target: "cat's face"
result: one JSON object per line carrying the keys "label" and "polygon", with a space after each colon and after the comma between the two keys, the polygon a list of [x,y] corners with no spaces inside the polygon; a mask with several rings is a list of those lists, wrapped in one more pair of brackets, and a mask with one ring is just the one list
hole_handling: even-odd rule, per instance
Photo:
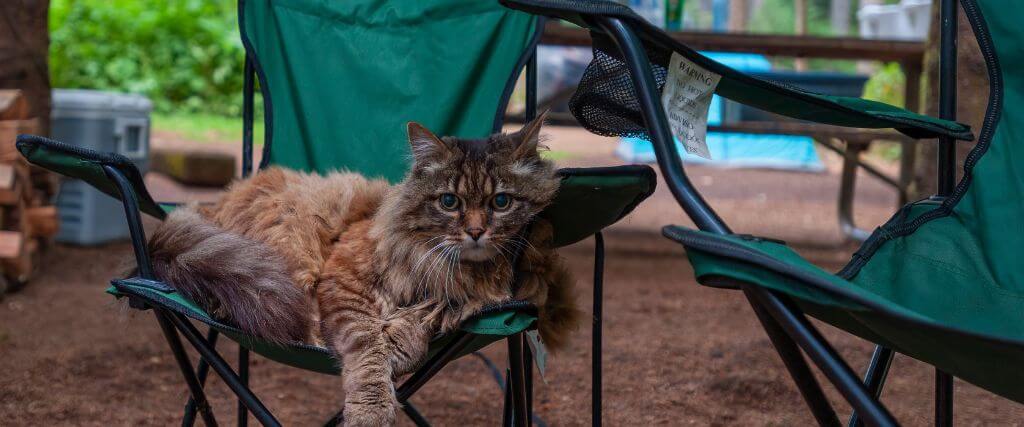
{"label": "cat's face", "polygon": [[515,133],[493,135],[485,139],[468,140],[449,137],[439,138],[417,123],[409,123],[408,128],[415,163],[403,186],[404,219],[418,242],[427,246],[433,253],[449,262],[483,262],[500,257],[511,259],[517,250],[527,244],[519,233],[554,197],[559,184],[552,164],[538,156],[538,138],[543,115]]}

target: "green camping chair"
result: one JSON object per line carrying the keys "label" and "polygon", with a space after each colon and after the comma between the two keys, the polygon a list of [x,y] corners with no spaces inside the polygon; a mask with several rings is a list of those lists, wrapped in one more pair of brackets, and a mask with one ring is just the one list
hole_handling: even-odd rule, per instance
{"label": "green camping chair", "polygon": [[[244,100],[243,175],[248,175],[253,165],[253,100],[257,78],[264,103],[266,133],[261,164],[322,172],[344,168],[397,181],[409,167],[404,123],[417,120],[441,134],[480,138],[500,129],[507,101],[522,69],[527,68],[529,116],[534,116],[536,71],[535,48],[542,26],[530,15],[505,9],[495,2],[471,0],[431,0],[326,2],[313,0],[243,0],[239,2],[240,29],[246,51]],[[146,190],[141,176],[132,163],[118,154],[92,152],[36,136],[24,135],[18,137],[17,148],[32,163],[86,182],[123,201],[139,276],[113,281],[108,293],[128,299],[131,308],[153,310],[190,391],[183,425],[193,425],[197,413],[208,426],[217,424],[204,392],[204,383],[211,367],[238,397],[238,423],[245,426],[250,412],[263,425],[280,424],[247,386],[250,351],[284,364],[311,371],[338,375],[342,368],[326,349],[307,345],[277,346],[246,335],[231,325],[214,318],[165,284],[153,279],[140,212],[162,219],[172,207],[156,203]],[[561,170],[562,184],[556,201],[540,215],[553,224],[556,245],[563,246],[596,235],[594,349],[596,414],[600,407],[600,305],[603,246],[599,231],[623,217],[654,191],[655,177],[650,167],[620,167]],[[520,300],[484,309],[452,334],[435,338],[425,364],[396,389],[405,413],[418,425],[429,425],[408,399],[450,361],[500,340],[507,341],[509,360],[505,392],[504,424],[530,425],[532,412],[532,364],[527,335],[535,326],[536,308]],[[240,344],[238,369],[232,369],[215,348],[220,334]],[[180,335],[201,355],[198,367],[193,367]],[[194,323],[205,323],[210,329],[204,338]],[[328,424],[341,422],[340,412]]]}
{"label": "green camping chair", "polygon": [[[719,64],[680,44],[621,5],[606,1],[538,0],[502,0],[508,7],[567,20],[592,30],[595,57],[569,107],[588,130],[605,135],[640,135],[653,141],[661,170],[680,205],[700,230],[666,226],[664,235],[684,245],[700,284],[743,290],[818,423],[839,426],[839,420],[800,352],[807,355],[856,411],[850,424],[893,425],[897,422],[878,400],[894,350],[936,366],[936,424],[949,425],[952,419],[952,375],[1018,402],[1024,402],[1024,308],[1024,266],[1019,259],[1024,250],[1024,201],[1023,145],[1018,141],[1024,115],[1017,104],[1024,92],[1024,78],[1012,71],[1024,55],[1019,46],[1024,39],[1019,9],[999,0],[960,0],[986,61],[990,83],[990,101],[977,144],[966,159],[962,180],[955,182],[955,140],[973,140],[969,127],[955,122],[956,46],[957,1],[942,0],[941,78],[940,119],[922,116],[899,108],[860,99],[824,96],[754,78]],[[914,138],[939,138],[938,195],[906,205],[872,235],[837,275],[822,271],[776,240],[733,234],[687,180],[659,97],[671,55],[679,55],[721,78],[715,93],[726,98],[794,118],[835,125],[865,128],[892,128]],[[879,345],[862,382],[808,320],[805,313]]]}

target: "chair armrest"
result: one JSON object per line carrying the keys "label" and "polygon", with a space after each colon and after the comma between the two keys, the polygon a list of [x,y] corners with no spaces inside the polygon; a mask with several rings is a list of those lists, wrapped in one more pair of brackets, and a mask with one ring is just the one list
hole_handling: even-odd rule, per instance
{"label": "chair armrest", "polygon": [[124,156],[114,153],[103,153],[78,147],[35,135],[18,135],[16,145],[20,153],[32,164],[68,177],[83,180],[104,193],[123,201],[117,185],[103,167],[110,167],[116,169],[128,180],[137,199],[136,209],[160,219],[166,218],[166,211],[152,199],[146,188],[141,175],[133,163]]}
{"label": "chair armrest", "polygon": [[654,192],[657,182],[656,175],[653,169],[645,165],[628,165],[624,166],[585,168],[566,168],[558,170],[558,176],[563,179],[555,199],[539,216],[549,222],[553,228],[553,244],[557,247],[566,246],[584,239],[619,221]]}

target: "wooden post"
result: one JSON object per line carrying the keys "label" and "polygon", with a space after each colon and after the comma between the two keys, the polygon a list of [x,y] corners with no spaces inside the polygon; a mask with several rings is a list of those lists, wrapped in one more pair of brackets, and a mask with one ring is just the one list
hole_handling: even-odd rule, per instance
{"label": "wooden post", "polygon": [[746,32],[749,12],[749,5],[748,0],[731,0],[729,7],[729,11],[728,28],[729,32]]}
{"label": "wooden post", "polygon": [[51,104],[48,63],[49,41],[48,22],[49,0],[5,0],[0,2],[0,18],[0,88],[21,90],[30,110],[30,114],[24,117],[33,117],[39,119],[39,126],[34,132],[45,135],[49,134],[49,120]]}
{"label": "wooden post", "polygon": [[[807,0],[794,0],[794,33],[799,36],[803,36],[807,34]],[[796,58],[794,63],[796,71],[805,71],[807,68],[807,62],[805,58],[799,57],[801,58]]]}

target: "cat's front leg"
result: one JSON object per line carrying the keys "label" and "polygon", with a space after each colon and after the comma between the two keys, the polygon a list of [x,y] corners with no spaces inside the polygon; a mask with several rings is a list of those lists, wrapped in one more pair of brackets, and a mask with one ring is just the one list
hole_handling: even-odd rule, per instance
{"label": "cat's front leg", "polygon": [[427,309],[402,308],[397,310],[386,319],[384,331],[390,346],[390,359],[393,372],[395,378],[411,373],[421,365],[426,357],[429,347],[429,343],[436,330],[432,321],[432,311]]}
{"label": "cat's front leg", "polygon": [[343,388],[345,393],[343,416],[345,427],[382,426],[394,426],[396,411],[399,406],[395,393],[392,367],[390,361],[390,346],[384,330],[386,325],[379,319],[365,313],[347,312],[333,312],[324,319],[328,327],[329,342],[333,350],[342,363]]}
{"label": "cat's front leg", "polygon": [[542,338],[549,349],[555,351],[565,348],[570,335],[577,327],[584,313],[577,307],[574,279],[551,244],[552,228],[546,221],[537,221],[531,231],[529,248],[525,251],[517,267],[516,273],[519,277],[519,287],[514,298],[531,302],[538,306],[538,328]]}

